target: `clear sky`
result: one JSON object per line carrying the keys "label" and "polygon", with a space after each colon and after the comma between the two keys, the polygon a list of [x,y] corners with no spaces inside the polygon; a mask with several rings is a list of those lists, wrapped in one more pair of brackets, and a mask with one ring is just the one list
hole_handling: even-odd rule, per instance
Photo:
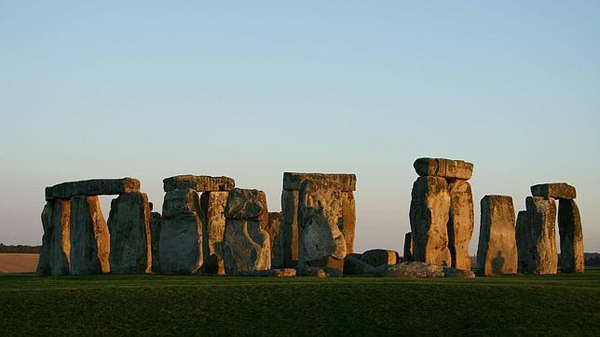
{"label": "clear sky", "polygon": [[[417,177],[411,165],[416,157],[436,156],[468,160],[476,164],[472,181],[477,217],[470,253],[475,254],[479,229],[479,200],[486,194],[512,194],[516,211],[522,209],[531,184],[550,181],[566,181],[577,187],[586,251],[600,251],[600,1],[188,1],[0,1],[0,242],[7,244],[40,244],[42,233],[40,214],[44,204],[44,187],[65,181],[93,178],[137,177],[157,209],[163,204],[162,179],[179,173],[226,175],[235,178],[239,187],[264,189],[271,211],[279,210],[283,171],[350,172],[358,175],[356,249],[380,248],[402,249],[404,233],[410,230],[408,214],[412,184]],[[107,215],[110,197],[104,197],[104,211]]]}

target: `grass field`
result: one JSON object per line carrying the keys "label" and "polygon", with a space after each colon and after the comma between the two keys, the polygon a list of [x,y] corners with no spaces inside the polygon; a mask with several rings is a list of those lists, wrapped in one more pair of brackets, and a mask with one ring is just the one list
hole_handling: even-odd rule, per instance
{"label": "grass field", "polygon": [[313,278],[252,278],[144,275],[132,276],[55,277],[39,278],[29,275],[0,275],[0,336],[24,335],[91,334],[208,334],[313,335],[322,333],[331,335],[432,334],[473,335],[490,334],[581,335],[600,336],[600,270],[593,270],[581,275],[523,276],[488,278],[481,277],[474,280],[448,279],[402,279],[355,277],[321,279]]}

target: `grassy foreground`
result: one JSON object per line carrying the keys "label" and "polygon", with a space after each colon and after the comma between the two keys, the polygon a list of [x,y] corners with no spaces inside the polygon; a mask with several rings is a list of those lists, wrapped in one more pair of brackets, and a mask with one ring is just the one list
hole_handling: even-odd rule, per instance
{"label": "grassy foreground", "polygon": [[37,278],[30,275],[0,275],[0,336],[25,335],[78,335],[119,334],[124,335],[188,334],[314,335],[322,333],[332,335],[430,334],[471,335],[493,334],[580,335],[600,336],[600,270],[593,270],[581,275],[523,276],[488,278],[481,277],[474,280],[446,279],[407,279],[352,277],[323,279],[311,278],[249,278],[147,275]]}

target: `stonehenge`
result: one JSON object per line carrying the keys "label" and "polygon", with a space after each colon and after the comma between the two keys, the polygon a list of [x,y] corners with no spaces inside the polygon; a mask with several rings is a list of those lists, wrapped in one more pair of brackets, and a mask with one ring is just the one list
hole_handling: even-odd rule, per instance
{"label": "stonehenge", "polygon": [[[237,188],[233,178],[190,174],[168,177],[163,180],[164,199],[161,212],[154,211],[138,180],[133,178],[84,180],[62,183],[45,188],[45,204],[41,216],[43,235],[36,276],[156,273],[167,274],[292,277],[297,275],[322,277],[352,275],[400,277],[474,277],[468,250],[474,227],[473,191],[469,180],[473,174],[473,164],[465,161],[440,158],[419,158],[412,164],[418,176],[412,186],[409,216],[411,231],[404,235],[403,257],[394,249],[370,249],[360,253],[354,253],[356,221],[356,178],[354,174],[284,172],[280,212],[269,212],[266,195],[262,190]],[[531,186],[525,209],[515,215],[512,196],[486,195],[481,201],[480,231],[477,252],[477,273],[486,276],[524,274],[580,273],[585,271],[582,225],[574,187],[566,183],[545,183]],[[104,218],[99,200],[100,195],[117,195],[111,202],[108,220]],[[556,229],[557,223],[560,240],[560,256],[557,249]]]}

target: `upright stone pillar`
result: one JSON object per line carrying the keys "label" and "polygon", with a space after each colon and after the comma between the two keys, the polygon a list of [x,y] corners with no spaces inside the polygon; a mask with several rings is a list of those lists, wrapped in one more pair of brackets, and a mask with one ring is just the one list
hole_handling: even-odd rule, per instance
{"label": "upright stone pillar", "polygon": [[129,193],[120,195],[111,202],[111,209],[108,221],[108,226],[110,233],[110,265],[112,273],[150,273],[152,268],[151,234],[150,223],[150,211],[148,199],[146,193]]}
{"label": "upright stone pillar", "polygon": [[151,240],[152,262],[152,271],[156,273],[160,272],[160,264],[159,249],[160,237],[162,222],[162,215],[158,212],[151,212],[150,219]]}
{"label": "upright stone pillar", "polygon": [[97,196],[73,196],[71,200],[71,256],[70,271],[72,275],[82,275],[106,273],[110,272],[109,256],[110,250],[110,236],[107,224],[102,214],[100,202]]}
{"label": "upright stone pillar", "polygon": [[284,256],[283,245],[283,237],[281,231],[281,212],[269,212],[268,220],[267,225],[265,229],[269,233],[271,253],[271,267],[274,269],[281,268],[283,265]]}
{"label": "upright stone pillar", "polygon": [[516,222],[515,231],[516,240],[518,256],[518,273],[529,273],[530,270],[532,270],[534,265],[532,248],[529,241],[529,229],[530,222],[529,215],[527,211],[519,211]]}
{"label": "upright stone pillar", "polygon": [[450,195],[450,211],[448,225],[448,245],[450,252],[452,262],[451,266],[460,269],[471,270],[471,262],[468,250],[474,226],[474,211],[471,185],[466,180],[455,180],[449,184],[448,188]]}
{"label": "upright stone pillar", "polygon": [[403,253],[403,261],[405,262],[414,261],[413,256],[412,234],[413,233],[409,232],[405,234],[404,246]]}
{"label": "upright stone pillar", "polygon": [[518,266],[518,258],[516,246],[515,231],[515,218],[513,202],[511,196],[487,195],[481,201],[481,221],[479,242],[477,254],[478,269],[481,274],[490,275],[516,274]]}
{"label": "upright stone pillar", "polygon": [[[526,248],[524,253],[530,256],[523,256],[524,262],[522,272],[534,274],[556,274],[558,261],[555,232],[556,222],[556,203],[553,198],[535,197],[527,197],[526,202],[527,216],[521,221],[526,221],[524,233],[526,238]],[[521,227],[517,230],[522,231]],[[521,236],[520,232],[517,237]],[[523,225],[519,223],[519,227]]]}
{"label": "upright stone pillar", "polygon": [[42,221],[44,229],[43,244],[40,254],[36,275],[41,276],[51,275],[55,276],[62,275],[68,275],[70,272],[70,261],[71,241],[70,237],[71,209],[71,204],[70,200],[58,199],[52,199],[47,202],[42,213]]}
{"label": "upright stone pillar", "polygon": [[561,271],[564,273],[583,273],[585,269],[585,262],[581,219],[578,207],[575,200],[559,199],[558,219],[561,253]]}

